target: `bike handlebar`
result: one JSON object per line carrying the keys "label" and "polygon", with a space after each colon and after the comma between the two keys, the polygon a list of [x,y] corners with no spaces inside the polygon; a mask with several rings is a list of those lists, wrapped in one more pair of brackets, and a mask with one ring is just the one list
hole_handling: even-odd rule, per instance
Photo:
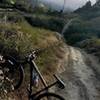
{"label": "bike handlebar", "polygon": [[39,50],[37,49],[35,50],[33,50],[29,55],[25,57],[27,60],[33,60],[38,56],[39,52]]}
{"label": "bike handlebar", "polygon": [[2,61],[10,59],[12,61],[14,61],[14,63],[19,64],[23,64],[23,65],[27,63],[27,61],[29,61],[33,60],[42,52],[44,51],[41,49],[36,49],[34,50],[26,56],[25,57],[25,58],[18,60],[13,57],[9,55],[0,55],[0,61]]}
{"label": "bike handlebar", "polygon": [[45,50],[43,49],[35,49],[31,51],[31,52],[27,57],[26,55],[26,59],[33,60]]}

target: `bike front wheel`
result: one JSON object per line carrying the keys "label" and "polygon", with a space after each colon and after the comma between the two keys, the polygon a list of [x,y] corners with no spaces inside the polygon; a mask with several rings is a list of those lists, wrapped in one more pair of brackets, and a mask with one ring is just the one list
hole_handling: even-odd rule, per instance
{"label": "bike front wheel", "polygon": [[[40,94],[35,100],[66,100],[64,98],[59,95],[58,95],[54,93],[42,93],[44,94]],[[32,100],[34,100],[33,98]]]}
{"label": "bike front wheel", "polygon": [[4,67],[5,69],[9,69],[7,70],[5,70],[4,73],[5,77],[7,77],[11,82],[14,88],[14,90],[18,89],[21,85],[23,81],[24,76],[24,72],[23,67],[19,64],[17,64],[17,62],[13,57],[9,56],[5,56],[6,62],[5,60]]}

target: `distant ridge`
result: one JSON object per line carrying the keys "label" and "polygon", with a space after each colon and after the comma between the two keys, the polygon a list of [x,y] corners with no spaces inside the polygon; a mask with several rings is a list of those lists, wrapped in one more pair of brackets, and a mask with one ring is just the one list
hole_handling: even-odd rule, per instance
{"label": "distant ridge", "polygon": [[92,5],[90,1],[89,1],[82,7],[74,11],[74,13],[76,13],[86,18],[91,18],[100,17],[100,0],[98,0],[92,7]]}

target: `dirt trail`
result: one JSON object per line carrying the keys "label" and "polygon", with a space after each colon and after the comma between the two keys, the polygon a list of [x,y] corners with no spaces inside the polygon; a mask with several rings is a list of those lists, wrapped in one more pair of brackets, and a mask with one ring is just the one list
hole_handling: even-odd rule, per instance
{"label": "dirt trail", "polygon": [[[65,68],[66,70],[61,74],[61,78],[63,79],[66,84],[66,86],[65,90],[59,90],[59,94],[66,98],[66,100],[100,100],[100,81],[98,77],[100,68],[98,67],[100,66],[98,62],[97,62],[95,58],[90,55],[89,55],[82,51],[72,47],[67,47],[68,49],[66,50],[67,52],[65,56],[66,56],[65,64]],[[57,90],[58,92],[58,89]]]}

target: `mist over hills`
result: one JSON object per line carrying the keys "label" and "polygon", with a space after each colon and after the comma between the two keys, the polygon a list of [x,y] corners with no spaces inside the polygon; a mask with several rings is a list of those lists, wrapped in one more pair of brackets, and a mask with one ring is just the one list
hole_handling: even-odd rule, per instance
{"label": "mist over hills", "polygon": [[98,0],[92,7],[92,5],[90,1],[87,2],[84,6],[80,8],[75,11],[74,12],[80,15],[85,18],[89,19],[99,17],[100,15],[100,0]]}
{"label": "mist over hills", "polygon": [[[88,3],[88,0],[75,0],[77,1],[73,0],[56,0],[58,1],[52,0],[38,0],[41,2],[45,4],[52,9],[60,11],[61,10],[64,8],[64,11],[73,11],[79,8],[80,8],[86,4],[87,1]],[[92,5],[94,5],[96,1],[97,0],[90,0]]]}

